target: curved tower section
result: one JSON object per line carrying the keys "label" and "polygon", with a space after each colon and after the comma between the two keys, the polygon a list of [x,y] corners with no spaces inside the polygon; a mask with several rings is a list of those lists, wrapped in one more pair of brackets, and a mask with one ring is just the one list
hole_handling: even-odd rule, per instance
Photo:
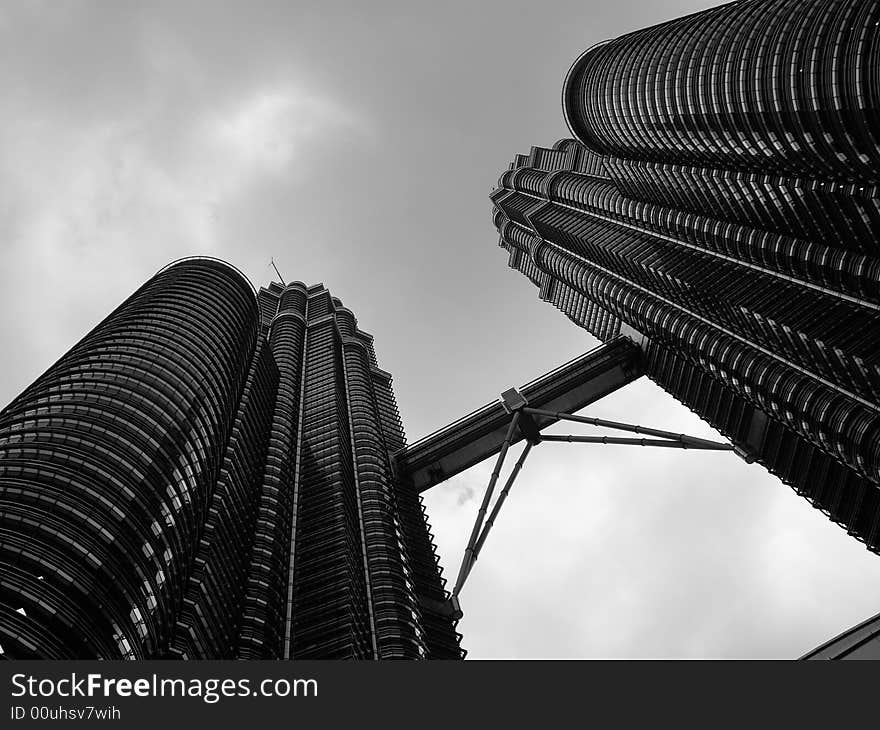
{"label": "curved tower section", "polygon": [[[299,483],[297,472],[297,457],[301,435],[299,428],[306,324],[306,287],[298,282],[285,288],[278,299],[276,313],[268,321],[267,340],[277,373],[277,388],[274,406],[271,411],[271,426],[263,478],[258,497],[258,512],[247,585],[243,627],[240,640],[239,657],[278,659],[285,657],[285,646],[289,646],[285,617],[290,614],[292,589],[290,574],[293,538],[293,515],[298,501]],[[260,293],[261,301],[266,297],[265,291]]]}
{"label": "curved tower section", "polygon": [[6,654],[18,657],[65,658],[141,658],[162,656],[168,651],[213,495],[226,444],[258,336],[258,315],[254,294],[247,280],[230,266],[214,260],[190,259],[170,265],[154,276],[0,413],[0,641]]}
{"label": "curved tower section", "polygon": [[623,192],[629,196],[784,233],[817,238],[851,251],[878,254],[880,153],[880,4],[875,0],[769,0],[765,2],[735,2],[616,38],[587,50],[572,66],[563,89],[563,111],[573,135],[589,148],[607,157],[607,169]]}
{"label": "curved tower section", "polygon": [[875,29],[880,10],[872,0],[771,0],[734,2],[616,38],[587,50],[574,64],[565,81],[563,100],[565,116],[574,135],[587,146],[605,155],[687,165],[729,168],[843,181],[877,179],[880,142],[877,113],[880,108],[880,36]]}

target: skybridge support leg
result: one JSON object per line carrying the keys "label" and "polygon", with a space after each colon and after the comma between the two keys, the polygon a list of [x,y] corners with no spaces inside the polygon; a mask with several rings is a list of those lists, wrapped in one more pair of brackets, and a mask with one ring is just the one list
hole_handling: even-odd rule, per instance
{"label": "skybridge support leg", "polygon": [[468,569],[468,574],[470,573],[470,569],[479,556],[480,551],[503,504],[532,447],[532,443],[527,442],[525,447],[513,469],[504,487],[499,495],[498,499],[476,543],[471,564]]}
{"label": "skybridge support leg", "polygon": [[532,443],[527,443],[506,482],[474,546],[468,563],[463,565],[464,574],[454,595],[457,596],[467,579],[493,524],[528,454],[532,447]]}
{"label": "skybridge support leg", "polygon": [[469,561],[467,550],[465,555],[456,588],[450,598],[450,612],[453,619],[458,620],[463,616],[460,606],[458,595],[467,579],[485,541],[503,504],[533,445],[531,442],[527,442],[525,447],[507,480],[490,515],[485,524],[470,554]]}
{"label": "skybridge support leg", "polygon": [[474,548],[480,532],[492,494],[500,474],[503,463],[517,427],[520,417],[520,413],[517,409],[514,414],[502,445],[496,464],[485,493],[469,540],[466,548],[452,595],[453,599],[457,597],[470,569],[473,560]]}

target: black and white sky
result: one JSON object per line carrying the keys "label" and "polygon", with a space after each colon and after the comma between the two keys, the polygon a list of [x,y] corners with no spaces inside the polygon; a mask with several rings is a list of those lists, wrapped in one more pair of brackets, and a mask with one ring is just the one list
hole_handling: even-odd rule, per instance
{"label": "black and white sky", "polygon": [[[0,7],[0,403],[5,404],[163,264],[186,255],[213,255],[236,264],[259,286],[270,281],[273,256],[287,279],[324,283],[357,314],[361,327],[375,336],[380,365],[394,373],[399,407],[412,441],[598,344],[538,296],[528,279],[508,268],[491,221],[488,193],[514,155],[567,136],[560,105],[561,83],[573,59],[594,42],[710,6],[705,0],[406,2],[260,2],[7,0]],[[761,468],[727,454],[543,443],[530,457],[462,594],[464,644],[472,657],[795,657],[880,609],[880,560]],[[492,464],[485,463],[427,493],[426,502],[447,577],[453,579]],[[712,437],[712,430],[653,384],[643,379],[588,410],[590,414]]]}

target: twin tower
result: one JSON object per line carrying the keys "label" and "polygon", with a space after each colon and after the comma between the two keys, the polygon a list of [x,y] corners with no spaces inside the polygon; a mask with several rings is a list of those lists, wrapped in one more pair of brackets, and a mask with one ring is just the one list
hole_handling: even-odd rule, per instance
{"label": "twin tower", "polygon": [[[460,658],[463,654],[417,489],[394,460],[405,444],[388,373],[378,368],[370,336],[358,329],[354,315],[321,286],[271,284],[257,293],[236,269],[212,259],[185,259],[158,272],[0,414],[0,655],[9,658]],[[880,110],[880,3],[876,0],[751,0],[722,6],[628,35],[590,49],[574,64],[565,83],[562,106],[574,137],[516,158],[492,195],[495,220],[511,264],[535,283],[542,296],[604,342],[620,337],[638,345],[645,373],[731,440],[743,456],[758,461],[874,550],[880,550]]]}
{"label": "twin tower", "polygon": [[509,263],[539,287],[540,295],[602,341],[624,335],[640,343],[648,376],[731,440],[745,457],[759,462],[874,551],[880,551],[880,129],[880,3],[876,0],[758,0],[735,2],[626,35],[587,50],[570,69],[562,95],[564,115],[574,137],[516,158],[491,195],[501,246],[509,252]]}
{"label": "twin tower", "polygon": [[322,286],[272,284],[256,293],[243,275],[222,261],[194,258],[169,265],[147,282],[0,414],[0,644],[6,657],[91,658],[460,658],[459,637],[443,605],[447,597],[419,495],[395,474],[390,456],[405,444],[388,373],[377,367],[371,336],[358,329],[355,316]]}

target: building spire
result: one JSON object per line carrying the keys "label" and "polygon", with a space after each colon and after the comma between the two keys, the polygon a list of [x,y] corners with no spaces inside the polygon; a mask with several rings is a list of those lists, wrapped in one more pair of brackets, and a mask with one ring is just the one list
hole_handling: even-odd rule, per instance
{"label": "building spire", "polygon": [[286,283],[277,267],[274,262],[274,258],[270,258],[270,264],[273,268],[278,276],[281,282],[286,287]]}

